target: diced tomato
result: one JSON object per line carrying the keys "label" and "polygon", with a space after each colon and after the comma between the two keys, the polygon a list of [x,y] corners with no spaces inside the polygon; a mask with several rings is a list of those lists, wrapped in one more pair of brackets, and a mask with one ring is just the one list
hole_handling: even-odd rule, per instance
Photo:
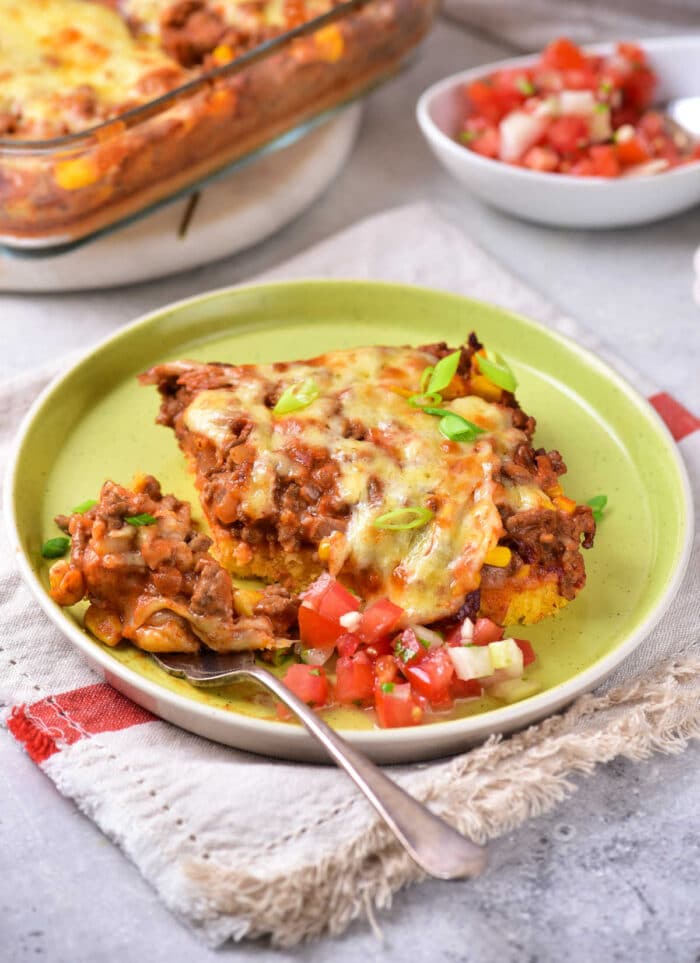
{"label": "diced tomato", "polygon": [[482,694],[483,689],[479,680],[463,680],[455,677],[452,682],[450,688],[450,693],[454,699],[467,698],[479,698]]}
{"label": "diced tomato", "polygon": [[417,662],[426,655],[426,648],[420,643],[414,629],[407,629],[393,642],[393,651],[398,662],[403,665],[413,664]]}
{"label": "diced tomato", "polygon": [[578,176],[582,177],[589,176],[595,176],[595,166],[590,158],[583,158],[575,163],[570,170],[570,174],[573,176]]}
{"label": "diced tomato", "polygon": [[344,657],[350,657],[354,655],[360,645],[360,641],[357,635],[353,633],[345,633],[337,639],[336,645],[339,656]]}
{"label": "diced tomato", "polygon": [[383,598],[369,605],[363,612],[357,633],[363,643],[369,644],[377,642],[397,629],[404,614],[403,609],[393,603],[389,599]]}
{"label": "diced tomato", "polygon": [[614,146],[610,145],[595,145],[590,148],[590,158],[593,165],[595,176],[610,178],[618,176],[620,172],[620,166],[616,155]]}
{"label": "diced tomato", "polygon": [[558,169],[559,159],[555,151],[548,147],[540,146],[534,146],[524,156],[522,162],[523,166],[530,169],[542,172],[552,172]]}
{"label": "diced tomato", "polygon": [[334,620],[339,620],[342,616],[352,612],[358,611],[360,607],[360,600],[341,585],[337,580],[333,580],[332,584],[324,594],[319,603],[318,608],[319,613],[325,617]]}
{"label": "diced tomato", "polygon": [[656,111],[647,111],[638,122],[638,129],[647,139],[651,141],[664,135],[665,125],[663,115]]}
{"label": "diced tomato", "polygon": [[375,661],[374,671],[377,684],[394,682],[398,676],[398,666],[392,655],[383,655]]}
{"label": "diced tomato", "polygon": [[599,84],[595,71],[587,67],[583,69],[571,69],[562,72],[561,89],[568,90],[596,90]]}
{"label": "diced tomato", "polygon": [[554,150],[560,153],[572,153],[587,143],[589,139],[589,127],[584,118],[577,116],[564,116],[553,120],[546,133],[546,141]]}
{"label": "diced tomato", "polygon": [[324,571],[304,592],[299,595],[301,599],[308,602],[312,607],[317,608],[320,600],[328,589],[331,583],[335,581],[331,575]]}
{"label": "diced tomato", "polygon": [[445,648],[440,647],[431,650],[419,663],[406,665],[402,668],[403,673],[410,682],[415,691],[426,697],[435,708],[442,707],[449,698],[449,688],[455,674],[452,662]]}
{"label": "diced tomato", "polygon": [[646,67],[640,67],[633,70],[626,78],[623,85],[623,92],[626,103],[638,108],[645,108],[653,103],[656,87],[656,75]]}
{"label": "diced tomato", "polygon": [[302,599],[311,605],[318,613],[326,618],[337,621],[343,615],[360,609],[360,600],[346,589],[337,580],[324,572],[302,595]]}
{"label": "diced tomato", "polygon": [[392,653],[393,649],[393,639],[391,635],[388,635],[366,646],[366,651],[370,658],[374,660]]}
{"label": "diced tomato", "polygon": [[342,657],[337,660],[336,667],[336,675],[335,696],[338,702],[345,704],[371,704],[374,687],[374,669],[368,656],[363,652],[359,652],[351,657]]}
{"label": "diced tomato", "polygon": [[478,80],[469,84],[466,89],[467,98],[480,115],[485,118],[492,124],[498,124],[502,118],[507,113],[515,106],[512,98],[500,91],[490,82]]}
{"label": "diced tomato", "polygon": [[321,615],[307,604],[303,603],[300,607],[298,616],[300,635],[301,639],[308,647],[321,648],[333,647],[340,636],[345,634],[345,630],[337,621],[333,621]]}
{"label": "diced tomato", "polygon": [[445,642],[447,646],[459,646],[465,643],[464,642],[461,632],[461,625],[459,624],[448,631],[445,637]]}
{"label": "diced tomato", "polygon": [[646,55],[643,49],[637,44],[629,42],[619,42],[616,47],[617,52],[620,56],[634,64],[646,64]]}
{"label": "diced tomato", "polygon": [[483,156],[493,159],[498,159],[500,152],[500,135],[498,129],[494,127],[486,130],[475,138],[469,145],[473,151]]}
{"label": "diced tomato", "polygon": [[523,655],[523,662],[524,666],[527,666],[536,660],[536,654],[530,641],[525,639],[516,639],[514,640],[520,649]]}
{"label": "diced tomato", "polygon": [[547,45],[540,60],[543,66],[555,70],[568,70],[585,69],[587,65],[585,55],[582,50],[567,38],[560,38]]}
{"label": "diced tomato", "polygon": [[643,163],[649,160],[651,156],[641,139],[636,136],[624,141],[616,144],[616,152],[617,158],[622,165],[633,165]]}
{"label": "diced tomato", "polygon": [[379,725],[383,728],[390,728],[419,725],[423,718],[423,709],[414,695],[409,684],[386,683],[377,687],[375,694],[375,706]]}
{"label": "diced tomato", "polygon": [[503,639],[504,633],[503,628],[488,618],[478,618],[475,623],[473,639],[473,644],[478,645],[486,645],[492,642]]}
{"label": "diced tomato", "polygon": [[[308,705],[317,707],[327,704],[329,693],[329,684],[323,667],[307,665],[299,663],[289,667],[283,679],[286,686],[304,702]],[[286,707],[281,707],[282,711],[279,715],[286,718],[287,712]]]}

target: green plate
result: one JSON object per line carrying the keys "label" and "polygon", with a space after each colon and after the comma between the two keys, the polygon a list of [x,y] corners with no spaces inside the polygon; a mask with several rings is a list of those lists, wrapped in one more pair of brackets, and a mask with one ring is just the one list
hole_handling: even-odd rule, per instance
{"label": "green plate", "polygon": [[675,445],[654,410],[610,368],[575,344],[537,324],[490,305],[433,290],[363,282],[301,282],[222,290],[167,307],[125,328],[79,362],[38,400],[24,423],[7,483],[10,532],[24,573],[45,611],[115,686],[158,715],[209,738],[256,751],[297,758],[315,758],[316,752],[300,726],[274,721],[267,702],[245,685],[200,691],[159,671],[146,655],[125,644],[113,650],[100,645],[82,631],[80,607],[64,612],[51,601],[46,592],[48,565],[39,557],[42,543],[57,532],[52,517],[97,494],[105,477],[127,484],[138,471],[156,474],[166,490],[194,500],[194,490],[172,432],[154,424],[159,401],[155,389],[138,387],[135,376],[153,363],[178,357],[239,363],[303,358],[325,350],[363,344],[447,342],[459,344],[470,330],[509,360],[519,381],[518,397],[524,409],[537,417],[536,444],[561,450],[569,469],[565,481],[566,493],[580,501],[605,492],[610,500],[593,549],[585,554],[589,583],[578,599],[554,617],[527,630],[539,657],[529,676],[541,684],[541,693],[509,707],[487,700],[464,704],[456,713],[419,728],[388,731],[375,729],[369,716],[358,710],[331,710],[326,717],[377,760],[402,761],[450,753],[493,732],[518,728],[558,708],[605,677],[649,632],[676,592],[688,557],[692,524],[688,482]]}

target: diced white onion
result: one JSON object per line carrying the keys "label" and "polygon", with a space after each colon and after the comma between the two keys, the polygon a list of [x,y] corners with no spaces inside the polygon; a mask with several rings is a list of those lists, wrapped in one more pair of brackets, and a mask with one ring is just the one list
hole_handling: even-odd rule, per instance
{"label": "diced white onion", "polygon": [[474,631],[474,624],[470,618],[466,617],[463,622],[460,629],[460,636],[464,644],[468,644],[473,641]]}
{"label": "diced white onion", "polygon": [[361,614],[356,611],[352,611],[346,613],[339,618],[339,624],[349,632],[354,632],[359,626],[361,619]]}
{"label": "diced white onion", "polygon": [[333,653],[333,648],[301,648],[300,655],[303,662],[309,665],[321,666],[325,664],[330,658]]}
{"label": "diced white onion", "polygon": [[508,678],[519,678],[524,670],[524,658],[521,650],[513,638],[509,638],[488,644],[488,650],[493,672],[499,671]]}
{"label": "diced white onion", "polygon": [[626,124],[619,127],[615,132],[615,136],[614,138],[616,143],[626,143],[635,137],[635,128],[630,124]]}
{"label": "diced white onion", "polygon": [[548,118],[539,116],[535,113],[528,113],[524,111],[513,111],[504,118],[499,125],[500,137],[500,159],[506,162],[518,161],[530,147],[532,147],[544,132],[548,123]]}
{"label": "diced white onion", "polygon": [[469,647],[449,646],[447,650],[458,678],[464,680],[480,679],[489,677],[493,671],[490,655],[486,646],[475,646]]}
{"label": "diced white onion", "polygon": [[558,98],[560,114],[564,115],[588,117],[594,113],[597,102],[593,93],[589,90],[564,90],[559,93]]}
{"label": "diced white onion", "polygon": [[609,140],[612,135],[612,129],[609,109],[603,110],[596,110],[590,118],[589,129],[591,141],[595,143],[601,143]]}
{"label": "diced white onion", "polygon": [[420,641],[422,641],[428,644],[429,648],[440,646],[444,643],[444,640],[440,634],[423,626],[414,625],[410,627],[414,632]]}
{"label": "diced white onion", "polygon": [[557,116],[560,112],[559,101],[557,95],[551,95],[537,104],[532,112],[535,116],[545,118],[551,118]]}

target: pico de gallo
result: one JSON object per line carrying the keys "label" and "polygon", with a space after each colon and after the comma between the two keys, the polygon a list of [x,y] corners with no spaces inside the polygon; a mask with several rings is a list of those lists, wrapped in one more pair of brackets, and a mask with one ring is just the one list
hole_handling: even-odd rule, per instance
{"label": "pico de gallo", "polygon": [[584,177],[592,176],[608,178],[659,173],[700,158],[700,145],[668,123],[661,112],[652,108],[658,79],[643,49],[634,43],[618,43],[613,53],[605,55],[587,53],[567,38],[554,40],[531,66],[505,68],[464,86],[465,110],[457,141],[480,155],[534,171]]}
{"label": "pico de gallo", "polygon": [[[315,708],[345,705],[374,710],[379,727],[388,728],[419,725],[432,714],[452,710],[458,700],[479,699],[485,694],[509,703],[526,697],[539,690],[537,683],[523,678],[524,670],[537,658],[529,640],[504,637],[504,629],[488,618],[465,616],[438,629],[419,626],[404,627],[404,610],[384,597],[363,607],[359,598],[328,574],[321,575],[303,595],[299,613],[299,642],[296,655],[302,659],[291,664],[283,675],[284,682],[302,700]],[[285,707],[277,706],[280,719],[291,718]]]}

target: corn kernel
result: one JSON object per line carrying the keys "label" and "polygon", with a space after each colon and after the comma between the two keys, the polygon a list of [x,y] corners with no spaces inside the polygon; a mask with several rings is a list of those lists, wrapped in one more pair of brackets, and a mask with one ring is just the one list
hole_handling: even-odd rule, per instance
{"label": "corn kernel", "polygon": [[249,617],[253,616],[255,607],[261,599],[263,594],[261,591],[252,589],[237,589],[234,593],[234,606],[237,612],[240,616]]}
{"label": "corn kernel", "polygon": [[318,554],[320,560],[325,562],[330,558],[331,550],[331,542],[329,538],[325,538],[319,543]]}
{"label": "corn kernel", "polygon": [[561,511],[568,514],[572,514],[576,511],[577,504],[575,501],[565,496],[561,495],[562,496],[555,496],[553,501],[557,508]]}
{"label": "corn kernel", "polygon": [[339,27],[334,23],[315,32],[314,37],[317,49],[321,59],[327,62],[332,63],[339,61],[342,57],[344,49],[344,42],[342,34]]}
{"label": "corn kernel", "polygon": [[100,608],[91,604],[84,616],[84,625],[98,640],[109,646],[116,646],[123,636],[123,627],[119,616],[115,613]]}
{"label": "corn kernel", "polygon": [[65,190],[76,190],[89,186],[98,180],[99,172],[92,160],[85,158],[77,158],[77,159],[58,162],[55,167],[54,178],[59,187]]}
{"label": "corn kernel", "polygon": [[389,390],[403,398],[407,398],[411,397],[415,393],[407,389],[394,385],[389,385]]}
{"label": "corn kernel", "polygon": [[478,374],[472,376],[470,380],[471,391],[486,401],[493,402],[499,401],[502,396],[502,389],[492,383],[484,375]]}
{"label": "corn kernel", "polygon": [[511,550],[505,546],[494,546],[487,554],[483,562],[487,565],[498,567],[506,567],[510,562],[512,555]]}
{"label": "corn kernel", "polygon": [[226,64],[232,60],[234,56],[234,52],[230,45],[226,44],[217,45],[212,52],[213,59],[220,65]]}

